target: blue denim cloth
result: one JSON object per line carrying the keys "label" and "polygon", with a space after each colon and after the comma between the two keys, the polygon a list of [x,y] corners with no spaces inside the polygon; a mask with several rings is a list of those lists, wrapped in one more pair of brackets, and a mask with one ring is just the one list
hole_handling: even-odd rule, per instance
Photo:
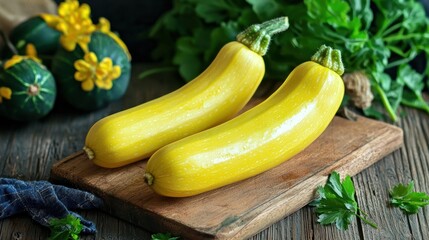
{"label": "blue denim cloth", "polygon": [[101,199],[90,193],[58,185],[54,185],[46,181],[25,181],[7,178],[0,178],[0,219],[6,218],[13,215],[21,213],[26,213],[30,215],[32,219],[44,226],[49,226],[49,222],[51,218],[65,218],[69,213],[80,219],[83,226],[82,233],[88,234],[92,234],[96,233],[96,228],[94,223],[85,219],[76,213],[70,211],[69,209],[88,209],[101,207],[102,203]]}

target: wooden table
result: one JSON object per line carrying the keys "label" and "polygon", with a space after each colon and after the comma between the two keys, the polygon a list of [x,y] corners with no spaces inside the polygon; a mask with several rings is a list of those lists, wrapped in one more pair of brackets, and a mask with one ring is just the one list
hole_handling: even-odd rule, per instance
{"label": "wooden table", "polygon": [[[429,239],[429,207],[420,210],[418,214],[407,216],[398,209],[389,207],[387,203],[389,191],[394,185],[414,180],[416,190],[429,193],[429,115],[409,108],[401,108],[403,115],[397,125],[404,130],[404,146],[352,178],[355,184],[357,199],[360,208],[364,211],[379,225],[379,229],[374,229],[356,219],[347,231],[341,231],[332,226],[321,226],[318,222],[313,208],[307,206],[267,228],[250,239],[258,239]],[[0,176],[30,180],[49,180],[51,166],[55,163],[81,149],[88,129],[97,120],[107,115],[157,97],[180,87],[183,83],[173,76],[161,74],[141,80],[137,76],[145,66],[135,65],[131,85],[125,97],[103,109],[92,112],[81,112],[73,109],[60,100],[50,115],[43,119],[32,123],[18,123],[0,119]],[[151,233],[139,227],[98,210],[78,211],[86,218],[96,223],[98,233],[94,236],[83,236],[82,239],[150,239]],[[18,215],[0,221],[0,239],[46,239],[49,234],[49,229],[39,225],[25,215]],[[259,94],[267,90],[267,86],[262,85]]]}

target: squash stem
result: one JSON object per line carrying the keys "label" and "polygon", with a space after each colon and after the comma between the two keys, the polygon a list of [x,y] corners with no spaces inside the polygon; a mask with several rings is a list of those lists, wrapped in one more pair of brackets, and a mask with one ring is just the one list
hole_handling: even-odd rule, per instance
{"label": "squash stem", "polygon": [[94,152],[93,151],[93,150],[86,146],[84,146],[83,149],[86,154],[88,158],[88,159],[92,160],[95,156]]}
{"label": "squash stem", "polygon": [[34,96],[38,95],[40,91],[40,87],[36,84],[31,84],[28,89],[28,93],[30,96]]}
{"label": "squash stem", "polygon": [[144,173],[144,182],[148,184],[149,186],[153,184],[154,180],[154,178],[152,174],[148,173]]}
{"label": "squash stem", "polygon": [[272,36],[277,33],[287,30],[289,27],[288,17],[280,17],[264,22],[260,24],[255,24],[249,27],[242,32],[237,35],[237,41],[247,46],[248,48],[262,56],[264,56],[268,49]]}
{"label": "squash stem", "polygon": [[334,49],[325,45],[322,45],[316,53],[312,56],[311,60],[324,66],[336,72],[337,73],[341,76],[344,72],[344,66],[342,62],[341,55],[341,51],[336,49]]}

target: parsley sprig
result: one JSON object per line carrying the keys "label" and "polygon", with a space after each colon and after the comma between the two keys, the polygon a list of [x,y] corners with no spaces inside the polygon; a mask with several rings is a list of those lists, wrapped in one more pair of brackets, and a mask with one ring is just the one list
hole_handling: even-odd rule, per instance
{"label": "parsley sprig", "polygon": [[75,240],[79,239],[79,235],[83,228],[82,222],[81,224],[80,219],[70,214],[64,218],[60,219],[54,218],[50,220],[50,224],[51,234],[48,239],[51,240]]}
{"label": "parsley sprig", "polygon": [[409,214],[413,214],[417,213],[420,208],[429,205],[429,197],[426,193],[422,192],[414,192],[414,182],[412,181],[407,185],[399,184],[393,187],[390,193],[390,202],[393,206],[398,207],[406,213]]}
{"label": "parsley sprig", "polygon": [[170,233],[155,233],[157,234],[152,234],[151,237],[152,240],[177,240],[181,238],[179,237],[172,236],[172,234]]}
{"label": "parsley sprig", "polygon": [[360,210],[355,199],[355,191],[353,183],[350,176],[346,176],[342,182],[340,180],[340,175],[336,172],[332,172],[329,177],[327,183],[323,186],[318,187],[317,192],[318,197],[309,205],[315,206],[318,217],[318,222],[324,225],[332,224],[335,223],[336,227],[341,230],[347,230],[350,224],[356,216],[364,222],[374,228],[378,226],[373,222],[367,219],[367,214]]}

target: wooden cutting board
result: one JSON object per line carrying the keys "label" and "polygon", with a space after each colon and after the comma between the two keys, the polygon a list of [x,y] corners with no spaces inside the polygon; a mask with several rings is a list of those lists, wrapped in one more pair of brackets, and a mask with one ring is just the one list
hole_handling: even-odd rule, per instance
{"label": "wooden cutting board", "polygon": [[51,181],[93,192],[105,200],[104,210],[113,215],[142,227],[152,232],[169,232],[187,239],[243,239],[253,235],[306,205],[314,199],[315,189],[326,182],[329,173],[336,171],[343,176],[347,174],[353,176],[400,147],[403,142],[403,134],[400,128],[381,122],[360,117],[356,121],[352,121],[336,116],[325,132],[312,144],[302,152],[279,166],[254,177],[216,190],[192,197],[182,198],[171,198],[158,196],[145,185],[143,178],[146,161],[115,169],[105,169],[94,165],[81,151],[53,165],[51,173]]}

